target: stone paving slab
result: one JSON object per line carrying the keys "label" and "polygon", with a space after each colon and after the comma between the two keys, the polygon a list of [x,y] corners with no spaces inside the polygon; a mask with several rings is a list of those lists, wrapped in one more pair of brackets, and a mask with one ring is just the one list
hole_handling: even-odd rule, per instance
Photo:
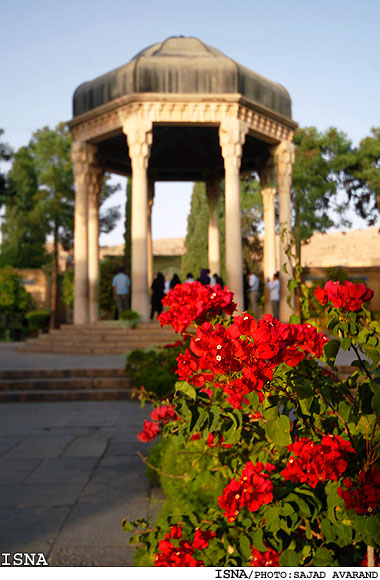
{"label": "stone paving slab", "polygon": [[137,401],[91,401],[87,402],[37,403],[12,403],[0,404],[0,457],[2,465],[0,476],[0,552],[43,552],[51,566],[133,566],[133,547],[128,544],[129,535],[122,530],[121,521],[125,518],[147,517],[148,513],[157,509],[160,499],[150,502],[151,490],[145,475],[146,467],[136,453],[140,449],[146,456],[150,446],[139,442],[136,437],[150,411],[149,407],[142,409]]}

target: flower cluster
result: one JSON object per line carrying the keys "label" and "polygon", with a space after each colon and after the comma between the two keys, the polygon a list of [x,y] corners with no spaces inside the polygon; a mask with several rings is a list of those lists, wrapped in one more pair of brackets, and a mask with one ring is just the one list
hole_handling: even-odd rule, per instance
{"label": "flower cluster", "polygon": [[336,309],[337,308],[354,312],[360,310],[364,302],[367,302],[372,299],[374,292],[363,283],[358,284],[349,281],[345,281],[341,284],[330,280],[325,285],[323,289],[320,287],[315,290],[315,296],[320,304],[325,305],[330,301]]}
{"label": "flower cluster", "polygon": [[327,338],[310,325],[294,325],[281,323],[270,315],[265,315],[263,319],[256,321],[250,314],[244,313],[240,316],[236,316],[232,324],[226,328],[220,324],[213,325],[207,321],[196,329],[196,337],[191,340],[189,348],[177,358],[178,366],[177,373],[180,379],[188,382],[196,387],[204,387],[206,382],[216,381],[217,386],[221,386],[228,397],[228,402],[235,407],[240,407],[248,393],[255,392],[259,394],[259,398],[263,401],[262,388],[266,382],[272,380],[274,369],[283,362],[290,366],[295,366],[308,355],[320,357]]}
{"label": "flower cluster", "polygon": [[252,559],[249,567],[279,567],[279,556],[281,555],[271,548],[264,552],[261,552],[253,547],[251,549]]}
{"label": "flower cluster", "polygon": [[140,441],[145,442],[151,441],[157,437],[160,431],[160,427],[170,421],[179,420],[179,418],[173,407],[169,405],[161,405],[156,408],[150,413],[151,418],[153,421],[144,420],[143,426],[143,430],[137,436]]}
{"label": "flower cluster", "polygon": [[349,478],[345,478],[343,482],[346,489],[339,487],[338,490],[338,495],[344,500],[347,510],[354,509],[358,515],[372,514],[376,511],[380,500],[380,471],[373,465],[370,470],[360,470],[356,483]]}
{"label": "flower cluster", "polygon": [[199,282],[177,284],[174,289],[170,290],[162,302],[164,306],[169,306],[170,309],[160,314],[158,319],[162,325],[171,325],[176,332],[182,333],[189,327],[192,322],[200,323],[224,312],[226,315],[232,315],[236,309],[236,305],[233,301],[233,293],[226,288],[222,289],[218,284],[212,287],[208,285],[203,285]]}
{"label": "flower cluster", "polygon": [[293,452],[293,456],[289,459],[286,467],[281,473],[286,480],[290,480],[296,482],[304,482],[315,488],[319,481],[325,481],[330,480],[337,481],[347,467],[346,454],[349,452],[355,453],[349,442],[343,439],[339,436],[328,435],[323,437],[320,444],[316,443],[312,440],[306,437],[296,441],[292,444],[288,445],[288,450]]}
{"label": "flower cluster", "polygon": [[261,462],[254,464],[249,460],[243,469],[240,479],[233,478],[229,484],[225,487],[221,496],[218,496],[219,506],[224,511],[224,515],[229,522],[233,522],[243,507],[246,507],[250,512],[255,512],[264,504],[269,504],[273,499],[273,485],[269,478],[269,475],[262,470],[266,469],[268,471],[273,471],[274,466],[270,464],[263,465]]}
{"label": "flower cluster", "polygon": [[[203,531],[198,528],[195,533],[192,543],[182,538],[184,529],[180,526],[172,526],[171,530],[166,534],[165,539],[160,541],[158,546],[161,553],[157,553],[155,557],[155,567],[204,567],[204,562],[195,558],[193,553],[197,550],[203,550],[207,548],[210,540],[215,537],[215,533],[211,531]],[[176,545],[171,540],[180,540]]]}

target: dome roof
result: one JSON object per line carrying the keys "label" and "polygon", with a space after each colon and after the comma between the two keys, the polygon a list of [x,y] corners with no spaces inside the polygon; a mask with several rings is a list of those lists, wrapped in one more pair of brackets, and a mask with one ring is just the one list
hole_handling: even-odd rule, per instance
{"label": "dome roof", "polygon": [[239,93],[249,101],[260,104],[291,119],[291,99],[284,87],[265,78],[235,62],[218,50],[205,44],[196,37],[169,37],[163,42],[152,45],[138,53],[129,63],[91,81],[83,83],[76,89],[73,99],[73,115],[77,116],[118,98],[135,93],[204,94]]}

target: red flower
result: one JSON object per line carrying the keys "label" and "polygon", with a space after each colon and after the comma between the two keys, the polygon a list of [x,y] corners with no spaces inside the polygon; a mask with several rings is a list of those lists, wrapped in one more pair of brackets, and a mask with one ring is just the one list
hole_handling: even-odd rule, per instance
{"label": "red flower", "polygon": [[294,455],[289,459],[286,467],[281,473],[286,480],[290,480],[296,482],[304,482],[315,488],[319,481],[337,480],[345,470],[348,464],[345,458],[348,452],[355,453],[349,442],[344,440],[339,436],[328,435],[322,438],[321,444],[318,444],[308,438],[302,438],[287,447]]}
{"label": "red flower", "polygon": [[359,311],[365,301],[366,302],[372,299],[374,292],[363,283],[358,284],[349,281],[345,281],[341,284],[330,280],[325,284],[324,288],[317,288],[315,291],[315,296],[319,303],[323,305],[327,304],[327,302],[331,302],[335,308],[352,311]]}
{"label": "red flower", "polygon": [[179,420],[179,418],[174,409],[174,408],[169,405],[160,405],[151,412],[150,415],[153,421],[157,422],[161,422],[163,425],[169,421],[174,420]]}
{"label": "red flower", "polygon": [[158,434],[160,429],[158,424],[156,423],[151,422],[147,420],[144,420],[143,427],[143,431],[140,432],[137,436],[139,440],[143,442],[147,442],[152,440],[156,438]]}
{"label": "red flower", "polygon": [[224,510],[224,514],[229,522],[233,522],[243,507],[247,507],[248,511],[255,512],[263,505],[271,502],[273,498],[272,490],[273,486],[269,478],[269,475],[263,472],[264,466],[260,461],[254,465],[250,460],[244,468],[241,476],[239,480],[233,478],[229,484],[224,488],[222,495],[218,497],[219,501],[219,506]]}
{"label": "red flower", "polygon": [[279,567],[279,556],[281,555],[271,548],[264,552],[261,552],[253,547],[251,549],[252,555],[252,559],[249,567]]}
{"label": "red flower", "polygon": [[377,509],[380,498],[380,473],[376,467],[372,466],[370,470],[366,471],[364,469],[360,471],[356,482],[355,482],[348,478],[344,479],[343,483],[346,489],[339,487],[338,490],[338,495],[344,500],[347,510],[354,509],[357,514],[363,515],[367,514],[368,515],[373,514]]}
{"label": "red flower", "polygon": [[[207,548],[210,540],[215,537],[215,533],[211,531],[205,531],[198,528],[195,533],[192,545],[188,541],[182,538],[183,527],[179,526],[172,526],[170,532],[166,534],[165,539],[160,541],[158,546],[161,553],[156,554],[155,559],[155,567],[204,567],[204,562],[195,558],[193,553],[197,550],[202,550]],[[172,541],[172,539],[180,540],[176,546]]]}
{"label": "red flower", "polygon": [[195,533],[193,543],[192,545],[195,550],[202,550],[207,548],[210,540],[215,537],[215,533],[211,531],[205,531],[201,530],[198,528]]}
{"label": "red flower", "polygon": [[231,316],[236,309],[236,305],[232,300],[234,295],[225,287],[223,290],[218,284],[211,288],[209,285],[204,286],[199,282],[179,284],[169,291],[167,295],[163,300],[163,305],[171,308],[159,315],[158,319],[162,326],[166,324],[172,326],[175,331],[183,333],[192,322],[200,323],[219,314],[224,313]]}

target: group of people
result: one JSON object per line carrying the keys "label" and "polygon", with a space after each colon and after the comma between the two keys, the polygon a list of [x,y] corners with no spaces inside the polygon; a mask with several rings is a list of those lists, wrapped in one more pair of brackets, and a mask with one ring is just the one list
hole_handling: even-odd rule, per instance
{"label": "group of people", "polygon": [[[166,280],[163,274],[159,272],[153,282],[151,288],[152,292],[151,301],[151,310],[150,319],[153,319],[155,313],[160,314],[163,309],[162,301],[166,294],[178,284],[182,284],[178,274],[174,274],[171,279]],[[130,309],[130,281],[129,276],[125,273],[123,268],[119,268],[118,274],[114,276],[112,283],[114,299],[115,300],[118,313]],[[256,319],[259,317],[259,296],[260,285],[258,276],[253,273],[249,273],[244,276],[244,308],[252,312]],[[272,309],[272,313],[275,318],[279,319],[280,286],[279,272],[275,272],[272,281],[268,278],[266,282]],[[221,277],[216,273],[210,276],[210,269],[201,269],[200,275],[197,279],[201,284],[213,286],[219,284],[223,289],[224,283]],[[194,275],[190,272],[186,275],[185,283],[195,281]]]}
{"label": "group of people", "polygon": [[[156,312],[157,316],[162,312],[163,308],[162,301],[166,294],[178,284],[182,284],[178,274],[174,274],[170,280],[166,280],[163,274],[159,272],[153,282],[151,288],[152,292],[151,301],[151,309],[150,320],[154,318]],[[184,283],[190,283],[198,280],[201,284],[213,286],[218,283],[223,289],[224,285],[222,278],[217,274],[210,276],[210,269],[201,269],[199,277],[195,280],[195,278],[191,272],[187,273]]]}
{"label": "group of people", "polygon": [[[259,309],[260,285],[258,276],[253,273],[248,273],[244,278],[244,289],[245,309],[253,313],[255,318],[259,318]],[[272,310],[272,315],[279,320],[280,285],[279,272],[276,272],[271,280],[267,277],[266,286],[269,292],[269,298]]]}

